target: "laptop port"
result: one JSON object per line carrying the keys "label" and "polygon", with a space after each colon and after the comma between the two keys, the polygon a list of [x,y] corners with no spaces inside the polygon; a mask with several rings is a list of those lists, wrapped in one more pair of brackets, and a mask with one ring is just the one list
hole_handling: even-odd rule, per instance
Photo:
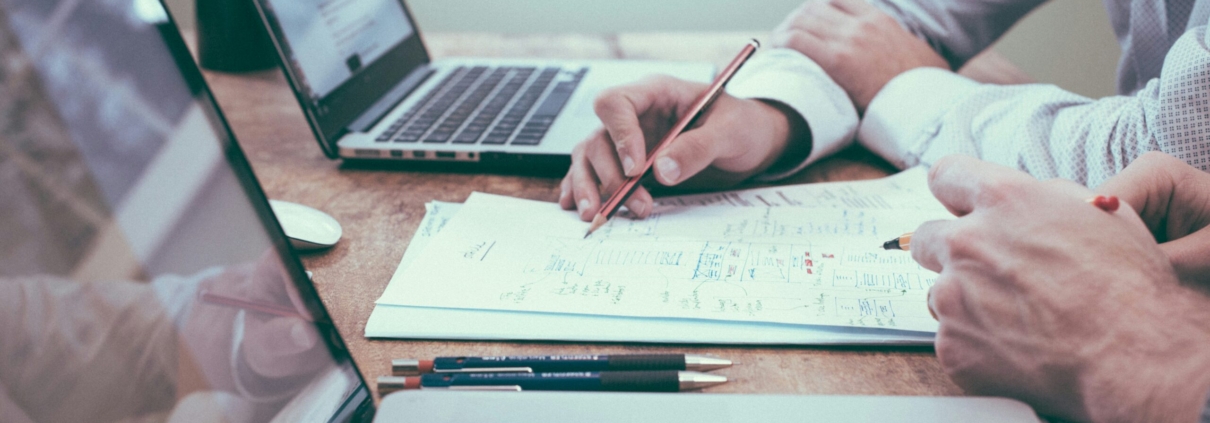
{"label": "laptop port", "polygon": [[425,158],[426,156],[426,152],[424,151],[413,151],[411,155],[415,158]]}
{"label": "laptop port", "polygon": [[402,158],[404,154],[405,153],[401,150],[391,150],[390,153],[391,157],[396,158]]}
{"label": "laptop port", "polygon": [[455,159],[456,157],[456,153],[454,152],[440,152],[440,151],[435,153],[437,159]]}

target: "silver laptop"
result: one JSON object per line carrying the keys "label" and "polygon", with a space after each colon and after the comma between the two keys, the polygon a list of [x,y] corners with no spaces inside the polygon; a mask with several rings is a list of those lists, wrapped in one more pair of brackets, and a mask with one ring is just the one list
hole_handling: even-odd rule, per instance
{"label": "silver laptop", "polygon": [[599,91],[659,73],[707,83],[714,71],[711,64],[632,61],[560,61],[465,58],[432,61],[406,5],[402,0],[349,0],[334,2],[288,0],[255,0],[283,64],[283,68],[323,150],[329,157],[350,160],[453,161],[509,166],[567,166],[571,149],[601,125],[591,106]]}

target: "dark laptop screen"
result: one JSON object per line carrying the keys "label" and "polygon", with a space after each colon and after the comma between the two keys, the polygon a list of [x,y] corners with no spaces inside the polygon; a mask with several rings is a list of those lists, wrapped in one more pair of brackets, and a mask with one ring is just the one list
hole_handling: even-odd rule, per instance
{"label": "dark laptop screen", "polygon": [[265,422],[325,422],[368,398],[363,382],[276,223],[238,146],[234,143],[173,23],[157,0],[95,1],[51,0],[7,0],[0,3],[0,422],[165,422],[188,421]]}
{"label": "dark laptop screen", "polygon": [[336,153],[335,143],[350,124],[413,71],[430,60],[409,13],[402,0],[255,0],[284,65],[284,70],[315,133],[328,155],[334,157]]}

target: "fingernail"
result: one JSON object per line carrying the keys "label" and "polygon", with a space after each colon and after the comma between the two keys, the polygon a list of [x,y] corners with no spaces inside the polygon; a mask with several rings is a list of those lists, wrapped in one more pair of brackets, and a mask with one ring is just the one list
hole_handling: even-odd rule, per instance
{"label": "fingernail", "polygon": [[559,202],[561,203],[567,198],[568,194],[566,191],[561,189],[560,191],[559,198]]}
{"label": "fingernail", "polygon": [[585,213],[590,207],[590,202],[586,199],[581,199],[578,203],[578,208],[581,214]]}
{"label": "fingernail", "polygon": [[637,204],[636,204],[633,211],[634,213],[635,214],[640,216],[644,214],[648,206],[644,203],[639,203]]}
{"label": "fingernail", "polygon": [[630,175],[635,165],[634,160],[628,156],[624,156],[622,160],[622,164],[623,168],[625,174]]}
{"label": "fingernail", "polygon": [[662,157],[657,160],[656,166],[662,177],[669,183],[674,183],[678,181],[680,176],[680,170],[678,164],[672,159],[668,157]]}

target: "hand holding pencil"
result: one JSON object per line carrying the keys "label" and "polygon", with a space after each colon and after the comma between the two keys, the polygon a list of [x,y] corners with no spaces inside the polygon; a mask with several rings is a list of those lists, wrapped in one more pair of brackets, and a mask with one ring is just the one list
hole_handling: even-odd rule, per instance
{"label": "hand holding pencil", "polygon": [[[560,204],[565,209],[576,209],[583,221],[590,221],[600,209],[603,196],[610,196],[630,177],[643,175],[646,163],[654,158],[650,177],[662,185],[727,186],[741,181],[769,167],[780,157],[803,158],[811,148],[805,124],[797,114],[782,106],[757,100],[741,99],[721,92],[711,107],[662,151],[656,153],[655,146],[688,112],[709,86],[667,77],[656,77],[637,84],[608,90],[597,99],[595,107],[604,127],[580,144],[573,153],[571,168],[562,182]],[[651,214],[652,198],[641,183],[624,203],[634,217],[642,218]]]}

